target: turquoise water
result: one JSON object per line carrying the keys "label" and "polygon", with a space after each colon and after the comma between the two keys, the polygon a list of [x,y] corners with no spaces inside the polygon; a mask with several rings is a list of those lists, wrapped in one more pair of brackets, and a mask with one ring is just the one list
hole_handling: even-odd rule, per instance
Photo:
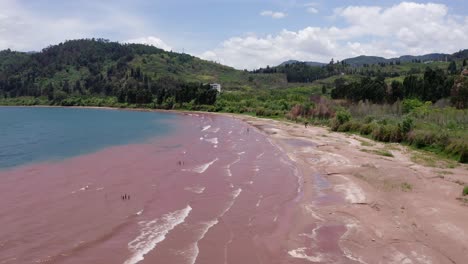
{"label": "turquoise water", "polygon": [[166,135],[174,129],[173,122],[167,122],[174,119],[177,115],[166,113],[144,112],[91,109],[63,108],[39,108],[17,107],[0,107],[0,169],[13,167],[35,162],[61,159],[94,152],[109,146],[122,145],[141,142],[149,138]]}

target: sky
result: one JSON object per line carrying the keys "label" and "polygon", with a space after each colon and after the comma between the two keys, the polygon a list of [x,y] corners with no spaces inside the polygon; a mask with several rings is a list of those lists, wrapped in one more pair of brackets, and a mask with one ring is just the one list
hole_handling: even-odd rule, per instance
{"label": "sky", "polygon": [[21,51],[38,51],[50,45],[77,38],[103,38],[124,43],[143,43],[178,52],[183,52],[240,69],[250,69],[276,65],[291,59],[307,61],[329,62],[362,55],[382,56],[388,58],[404,55],[419,55],[436,52],[449,53],[468,48],[468,0],[419,1],[407,2],[388,0],[339,1],[335,0],[174,0],[167,1],[119,0],[0,0],[0,50],[8,48]]}

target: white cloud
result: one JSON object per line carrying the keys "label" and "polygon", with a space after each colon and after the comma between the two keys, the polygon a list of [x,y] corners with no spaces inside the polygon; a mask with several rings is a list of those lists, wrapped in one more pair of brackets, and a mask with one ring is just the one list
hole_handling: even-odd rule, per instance
{"label": "white cloud", "polygon": [[109,5],[102,3],[90,3],[80,5],[83,11],[89,9],[95,10],[98,15],[91,19],[80,14],[66,13],[58,12],[54,14],[45,14],[28,8],[19,1],[9,0],[0,0],[0,50],[9,48],[15,50],[28,51],[39,50],[49,45],[58,43],[67,40],[81,38],[89,38],[99,36],[105,37],[107,35],[125,37],[122,32],[131,32],[138,35],[147,35],[147,31],[144,21],[138,18]]}
{"label": "white cloud", "polygon": [[171,51],[172,49],[172,47],[167,44],[162,40],[159,38],[152,36],[146,36],[148,37],[144,37],[128,40],[124,42],[127,43],[133,43],[151,45],[167,51]]}
{"label": "white cloud", "polygon": [[307,12],[313,14],[317,14],[318,12],[319,11],[315,8],[313,7],[309,7],[305,10],[307,10]]}
{"label": "white cloud", "polygon": [[392,57],[409,54],[415,55],[436,52],[454,52],[467,47],[468,39],[468,16],[460,17],[450,15],[447,6],[442,4],[402,2],[402,3],[386,8],[375,6],[350,6],[334,10],[334,18],[344,20],[344,27],[309,27],[296,31],[283,30],[273,35],[261,36],[250,35],[231,38],[225,41],[218,47],[201,55],[205,59],[215,60],[241,69],[246,68],[250,69],[270,65],[275,65],[289,59],[308,60],[328,62],[332,57],[339,60],[350,57],[361,55],[370,55]]}
{"label": "white cloud", "polygon": [[275,19],[279,19],[283,18],[287,16],[288,15],[282,12],[276,12],[269,10],[265,10],[267,11],[263,11],[259,14],[262,16],[267,16],[271,17]]}

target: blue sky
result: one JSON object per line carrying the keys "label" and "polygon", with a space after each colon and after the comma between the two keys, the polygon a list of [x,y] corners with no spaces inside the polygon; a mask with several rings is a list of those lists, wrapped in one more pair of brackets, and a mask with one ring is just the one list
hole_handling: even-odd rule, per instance
{"label": "blue sky", "polygon": [[365,54],[389,57],[407,54],[421,54],[431,52],[452,52],[468,47],[468,4],[463,0],[429,2],[425,1],[355,1],[251,0],[144,1],[140,0],[129,1],[89,0],[62,1],[52,0],[0,0],[0,49],[8,48],[25,51],[34,50],[69,39],[87,37],[100,37],[123,42],[137,42],[151,44],[167,49],[185,52],[242,69],[276,64],[288,59],[309,60],[326,62],[332,58],[339,59]]}

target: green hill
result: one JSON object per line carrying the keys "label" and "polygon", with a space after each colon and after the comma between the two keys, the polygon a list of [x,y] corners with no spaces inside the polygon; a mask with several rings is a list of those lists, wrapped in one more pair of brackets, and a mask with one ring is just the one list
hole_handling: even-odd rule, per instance
{"label": "green hill", "polygon": [[[250,73],[197,58],[187,54],[168,52],[152,46],[137,44],[122,44],[101,39],[83,39],[69,41],[48,47],[37,53],[26,53],[7,50],[0,52],[0,97],[8,98],[29,96],[46,99],[54,103],[60,103],[68,98],[117,97],[119,103],[139,104],[152,102],[156,100],[158,104],[163,104],[167,99],[182,102],[187,101],[200,101],[198,92],[208,89],[207,84],[216,82],[221,84],[224,90],[237,90],[270,87],[277,87],[287,82],[284,74],[254,75]],[[199,91],[185,98],[186,89]]]}

